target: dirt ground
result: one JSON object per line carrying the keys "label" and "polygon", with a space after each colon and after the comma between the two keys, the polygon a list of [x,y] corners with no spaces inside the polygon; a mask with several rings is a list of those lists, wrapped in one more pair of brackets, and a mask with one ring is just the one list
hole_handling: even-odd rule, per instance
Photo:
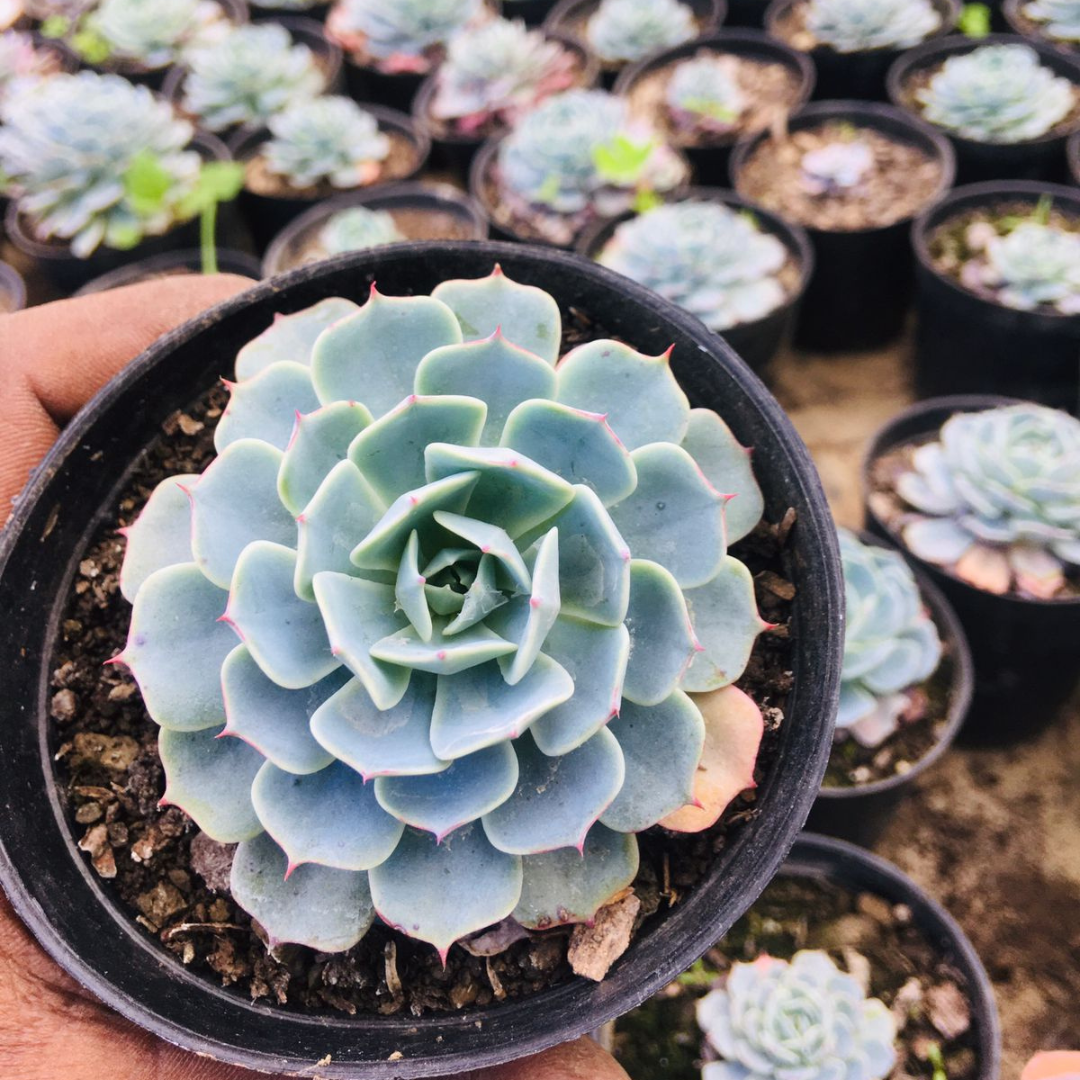
{"label": "dirt ground", "polygon": [[[949,909],[970,936],[993,980],[1002,1021],[1004,1049],[1002,1080],[1016,1080],[1026,1059],[1039,1049],[1080,1048],[1080,695],[1041,731],[1006,746],[957,745],[921,779],[917,793],[903,804],[874,850],[895,863]],[[853,528],[863,524],[859,469],[866,445],[877,428],[912,400],[909,382],[908,343],[892,349],[837,358],[786,354],[777,366],[773,387],[814,456],[838,521]],[[979,724],[977,715],[969,718],[968,727]],[[1033,728],[1044,718],[1031,717]]]}

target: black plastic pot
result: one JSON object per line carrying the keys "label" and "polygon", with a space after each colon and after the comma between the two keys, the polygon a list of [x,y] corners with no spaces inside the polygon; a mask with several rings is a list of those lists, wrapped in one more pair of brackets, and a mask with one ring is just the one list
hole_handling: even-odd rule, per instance
{"label": "black plastic pot", "polygon": [[[262,263],[262,276],[268,278],[303,265],[299,259],[308,237],[315,232],[335,213],[356,206],[393,213],[397,211],[417,211],[452,215],[467,233],[465,239],[486,240],[488,232],[487,218],[482,208],[468,195],[450,184],[423,182],[384,185],[376,189],[356,191],[322,201],[288,224],[271,242]],[[435,232],[413,232],[403,229],[409,241],[426,241],[451,239]]]}
{"label": "black plastic pot", "polygon": [[[198,247],[199,243],[199,220],[195,219],[179,224],[163,236],[149,236],[129,251],[100,246],[89,258],[81,259],[73,255],[67,242],[57,240],[41,241],[33,237],[24,218],[19,212],[17,199],[8,203],[4,218],[4,229],[10,243],[32,261],[55,289],[64,294],[73,293],[91,280],[120,267],[177,249]],[[219,139],[200,132],[192,141],[191,148],[199,152],[207,161],[226,161],[230,159],[229,151]]]}
{"label": "black plastic pot", "polygon": [[868,892],[883,899],[893,906],[902,905],[911,910],[912,922],[939,956],[961,977],[970,1008],[973,1045],[977,1060],[976,1080],[1000,1080],[1001,1032],[992,985],[975,949],[961,928],[947,911],[914,882],[891,863],[843,841],[805,832],[795,844],[781,871],[781,875],[822,880],[854,893]]}
{"label": "black plastic pot", "polygon": [[[1019,179],[1052,181],[1064,178],[1066,141],[1071,132],[1080,129],[1078,121],[1072,129],[1013,144],[979,142],[955,135],[943,128],[938,128],[952,143],[957,157],[957,182],[963,184],[1002,179]],[[903,54],[889,69],[887,83],[889,99],[922,120],[922,110],[913,102],[908,87],[912,75],[939,67],[947,58],[968,53],[988,44],[1025,44],[1037,52],[1043,65],[1080,87],[1080,60],[1046,43],[1008,34],[992,34],[983,38],[973,39],[958,35],[930,41]]]}
{"label": "black plastic pot", "polygon": [[[258,252],[262,253],[282,229],[325,197],[307,198],[296,196],[269,196],[255,193],[245,187],[238,198],[240,211],[247,224]],[[408,180],[420,173],[427,161],[430,151],[430,142],[426,134],[408,115],[384,107],[367,105],[364,109],[378,120],[380,130],[402,135],[412,143],[416,151],[416,164],[410,172],[387,183]],[[243,162],[255,156],[259,147],[271,136],[267,129],[239,131],[230,141],[229,145],[235,160]]]}
{"label": "black plastic pot", "polygon": [[1001,16],[1011,32],[1036,41],[1044,42],[1062,51],[1075,54],[1080,50],[1080,44],[1054,39],[1042,32],[1038,24],[1023,16],[1022,11],[1024,5],[1032,0],[1002,0],[1000,7]]}
{"label": "black plastic pot", "polygon": [[280,7],[274,7],[261,3],[257,0],[249,0],[252,21],[277,21],[298,15],[322,23],[324,23],[331,6],[329,2],[320,2],[311,7],[303,9],[292,9]]}
{"label": "black plastic pot", "polygon": [[[807,289],[796,329],[796,343],[807,349],[830,352],[878,347],[896,338],[901,332],[913,290],[913,262],[909,237],[910,216],[885,226],[851,231],[825,231],[806,226],[815,251],[815,271]],[[954,156],[947,140],[932,129],[892,106],[866,102],[814,102],[790,117],[789,131],[815,127],[831,120],[848,121],[921,148],[941,165],[942,175],[936,199],[953,184]],[[732,186],[739,190],[743,165],[768,135],[761,133],[738,142],[733,152],[731,164]]]}
{"label": "black plastic pot", "polygon": [[[432,149],[431,162],[435,167],[447,170],[463,182],[467,179],[473,158],[484,141],[485,136],[469,136],[452,131],[448,125],[439,123],[431,116],[431,106],[437,90],[437,72],[424,79],[413,98],[412,113],[415,124],[430,140]],[[599,76],[599,64],[595,57],[575,39],[553,31],[545,31],[545,37],[555,40],[579,56],[582,77],[578,85],[582,88],[594,88]]]}
{"label": "black plastic pot", "polygon": [[[546,28],[577,40],[588,50],[589,46],[585,30],[587,20],[599,5],[600,0],[558,0],[543,24]],[[698,24],[698,37],[713,35],[726,18],[726,0],[680,0],[692,8]],[[600,60],[601,83],[608,88],[613,87],[617,74],[628,65],[619,62],[610,63]]]}
{"label": "black plastic pot", "polygon": [[[838,695],[843,601],[835,533],[822,489],[805,448],[778,404],[726,344],[695,320],[649,292],[574,255],[535,247],[492,244],[417,244],[391,246],[310,266],[252,288],[164,337],[120,373],[67,427],[24,491],[0,540],[0,669],[6,678],[0,704],[0,807],[7,807],[0,836],[0,879],[14,907],[52,957],[107,1004],[173,1044],[249,1068],[306,1075],[313,1069],[328,1080],[396,1080],[456,1073],[524,1056],[587,1032],[645,1000],[699,956],[744,912],[779,867],[805,819],[823,773]],[[674,344],[671,366],[694,404],[719,406],[738,439],[752,447],[769,519],[779,520],[791,506],[798,516],[785,569],[800,593],[793,613],[794,679],[771,768],[757,791],[756,816],[733,832],[696,889],[649,920],[601,985],[577,978],[536,996],[495,1006],[427,1016],[313,1015],[258,1004],[194,973],[146,937],[77,850],[54,771],[56,733],[48,719],[50,659],[73,578],[94,528],[111,519],[127,470],[160,431],[160,422],[227,370],[238,348],[270,324],[274,314],[300,310],[330,295],[364,299],[374,278],[387,295],[427,291],[447,277],[485,275],[497,261],[511,278],[549,288],[562,307],[595,314],[608,330],[655,354]]]}
{"label": "black plastic pot", "polygon": [[917,218],[911,234],[916,257],[918,327],[915,354],[917,388],[921,397],[971,393],[992,393],[1032,400],[1080,414],[1080,316],[1038,311],[1019,311],[980,297],[934,267],[929,248],[930,237],[945,221],[973,208],[1008,203],[1029,204],[1033,209],[1041,197],[1049,195],[1057,205],[1080,219],[1080,193],[1073,188],[1032,182],[995,182],[958,188]]}
{"label": "black plastic pot", "polygon": [[[971,586],[953,574],[914,557],[876,514],[868,498],[866,510],[867,529],[902,549],[906,557],[937,585],[953,607],[967,635],[975,667],[975,696],[963,739],[986,742],[1027,737],[1052,720],[1057,709],[1075,688],[1080,672],[1076,664],[1080,651],[1080,597],[1052,600],[1027,599],[1011,595],[998,596]],[[914,405],[884,426],[872,440],[863,466],[864,491],[868,492],[871,464],[893,448],[933,436],[953,413],[978,411],[1010,403],[1014,400],[985,394],[937,398]]]}
{"label": "black plastic pot", "polygon": [[1080,132],[1076,132],[1067,140],[1066,150],[1069,174],[1069,179],[1073,185],[1080,186]]}
{"label": "black plastic pot", "polygon": [[[702,53],[725,54],[762,62],[782,64],[797,77],[799,86],[791,107],[792,113],[804,106],[812,94],[815,83],[815,65],[808,56],[761,32],[749,30],[729,30],[725,28],[718,34],[701,38],[653,55],[623,69],[615,83],[614,92],[629,97],[640,80],[651,73]],[[669,136],[674,145],[678,145],[690,160],[698,183],[713,186],[725,186],[727,182],[731,152],[741,133],[734,133],[699,142],[673,135]],[[662,123],[657,127],[663,131],[667,125]]]}
{"label": "black plastic pot", "polygon": [[[819,100],[847,99],[852,100],[887,101],[886,77],[890,67],[906,50],[899,48],[879,48],[850,53],[842,53],[826,45],[821,45],[809,51],[817,70],[815,98]],[[925,40],[932,41],[952,32],[956,27],[962,8],[961,0],[932,0],[933,5],[941,17],[941,27]],[[769,33],[781,40],[785,40],[778,27],[795,6],[803,4],[806,0],[771,0],[765,15],[765,26]]]}
{"label": "black plastic pot", "polygon": [[[813,250],[805,230],[759,207],[731,191],[703,187],[689,189],[679,201],[688,200],[718,202],[736,209],[752,211],[763,232],[778,237],[799,265],[799,280],[797,288],[784,304],[760,319],[733,327],[721,335],[746,364],[759,375],[767,379],[769,364],[781,347],[791,339],[797,311],[813,271]],[[635,216],[631,211],[617,218],[598,223],[581,238],[575,249],[590,260],[595,260],[608,242],[619,225]]]}
{"label": "black plastic pot", "polygon": [[727,12],[724,22],[725,27],[762,29],[764,25],[765,12],[770,0],[727,0]]}
{"label": "black plastic pot", "polygon": [[25,309],[27,297],[25,281],[15,268],[4,262],[0,262],[0,315]]}
{"label": "black plastic pot", "polygon": [[[76,296],[90,295],[151,279],[182,274],[202,274],[202,254],[198,249],[192,250],[168,252],[121,267],[89,282],[77,291]],[[218,273],[235,274],[257,281],[262,276],[259,259],[244,252],[220,248],[217,253]]]}
{"label": "black plastic pot", "polygon": [[522,19],[530,26],[538,26],[547,18],[555,4],[555,0],[503,0],[502,9],[504,17],[511,19]]}
{"label": "black plastic pot", "polygon": [[[853,787],[835,787],[823,785],[808,819],[807,828],[868,847],[881,835],[901,800],[913,791],[913,783],[943,756],[955,740],[967,717],[974,690],[974,670],[971,654],[964,631],[956,615],[940,590],[923,571],[913,568],[920,593],[933,618],[944,646],[942,664],[947,666],[949,685],[948,705],[944,724],[935,744],[904,773]],[[863,542],[891,548],[891,544],[874,535],[863,533],[859,536]]]}

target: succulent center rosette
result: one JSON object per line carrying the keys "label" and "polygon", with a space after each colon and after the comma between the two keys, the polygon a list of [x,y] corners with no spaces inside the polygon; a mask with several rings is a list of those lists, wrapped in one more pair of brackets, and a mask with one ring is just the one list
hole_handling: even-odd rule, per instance
{"label": "succulent center rosette", "polygon": [[713,411],[691,408],[664,356],[649,357],[615,341],[593,341],[558,359],[560,312],[550,295],[495,273],[486,279],[443,282],[430,296],[331,299],[279,321],[240,352],[230,402],[214,434],[218,456],[202,474],[164,480],[130,531],[120,587],[135,606],[123,655],[157,724],[168,802],[182,807],[211,838],[239,844],[232,870],[232,893],[271,938],[336,952],[354,945],[376,917],[446,952],[455,940],[511,916],[532,929],[584,920],[633,879],[639,864],[635,833],[659,823],[684,832],[707,827],[751,780],[762,724],[756,704],[734,687],[763,625],[747,568],[726,550],[758,522],[763,506],[745,451]]}

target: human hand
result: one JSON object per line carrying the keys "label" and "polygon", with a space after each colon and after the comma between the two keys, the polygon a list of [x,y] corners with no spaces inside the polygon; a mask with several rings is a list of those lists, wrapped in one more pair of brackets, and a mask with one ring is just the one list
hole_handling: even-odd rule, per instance
{"label": "human hand", "polygon": [[[0,401],[4,402],[5,420],[0,426],[0,523],[31,472],[52,446],[61,428],[102,385],[162,334],[218,302],[252,285],[247,279],[225,275],[213,277],[173,277],[0,317]],[[165,1043],[112,1012],[58,968],[35,943],[0,892],[0,1075],[26,1080],[256,1080],[261,1074],[211,1062]],[[582,1039],[523,1061],[459,1076],[456,1080],[627,1080],[626,1073],[590,1039]]]}

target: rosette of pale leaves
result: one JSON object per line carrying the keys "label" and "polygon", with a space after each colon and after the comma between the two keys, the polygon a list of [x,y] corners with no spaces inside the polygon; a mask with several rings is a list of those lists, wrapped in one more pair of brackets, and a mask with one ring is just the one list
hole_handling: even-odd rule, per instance
{"label": "rosette of pale leaves", "polygon": [[0,100],[9,94],[14,94],[28,87],[38,80],[59,70],[59,61],[56,53],[48,48],[38,49],[31,34],[15,30],[9,30],[0,34]]}
{"label": "rosette of pale leaves", "polygon": [[943,648],[935,624],[926,609],[914,576],[900,553],[864,543],[848,531],[841,529],[839,535],[846,600],[846,621],[840,704],[835,727],[869,748],[879,745],[897,729],[900,716],[909,703],[905,691],[930,678],[940,663]]}
{"label": "rosette of pale leaves", "polygon": [[189,70],[184,81],[184,109],[197,117],[210,131],[222,131],[237,125],[261,125],[294,103],[314,97],[324,89],[325,79],[308,47],[293,43],[287,29],[275,23],[261,23],[232,28],[220,41],[190,51],[187,58]]}
{"label": "rosette of pale leaves", "polygon": [[987,143],[1017,143],[1043,136],[1069,114],[1076,102],[1076,91],[1070,79],[1058,76],[1042,63],[1036,51],[1023,44],[984,45],[967,54],[950,57],[916,96],[926,119],[961,137]]}
{"label": "rosette of pale leaves", "polygon": [[776,276],[789,258],[784,244],[776,237],[762,233],[752,216],[719,203],[688,201],[657,207],[619,225],[596,261],[641,283],[699,317],[711,329],[719,331],[763,317],[784,302],[786,292]]}
{"label": "rosette of pale leaves", "polygon": [[427,52],[447,43],[454,33],[463,29],[482,14],[484,7],[482,0],[392,0],[338,0],[330,16],[328,26],[347,46],[359,49],[390,71],[425,71],[429,65]]}
{"label": "rosette of pale leaves", "polygon": [[101,0],[98,4],[79,21],[79,33],[90,32],[108,53],[107,58],[119,58],[138,62],[149,68],[159,68],[178,61],[187,48],[207,42],[227,31],[227,24],[222,7],[211,0]]}
{"label": "rosette of pale leaves", "polygon": [[943,22],[930,0],[808,0],[806,7],[806,28],[817,40],[841,53],[861,52],[876,49],[907,49],[922,41],[938,30]]}
{"label": "rosette of pale leaves", "polygon": [[268,121],[271,137],[264,145],[262,153],[270,172],[287,178],[296,188],[308,188],[326,182],[340,188],[351,188],[371,183],[378,178],[391,146],[389,137],[380,131],[377,119],[349,98],[337,96],[322,96],[295,103]]}
{"label": "rosette of pale leaves", "polygon": [[588,21],[585,36],[590,49],[603,61],[610,63],[632,62],[657,51],[678,45],[695,37],[698,32],[693,10],[680,0],[602,0],[597,9]]}
{"label": "rosette of pale leaves", "polygon": [[1043,33],[1052,38],[1062,41],[1080,43],[1080,0],[1033,0],[1023,6],[1022,11],[1027,18],[1039,24]]}
{"label": "rosette of pale leaves", "polygon": [[676,123],[681,126],[716,133],[725,133],[733,130],[747,105],[747,100],[738,83],[734,57],[701,55],[676,65],[665,92],[666,105]]}
{"label": "rosette of pale leaves", "polygon": [[[193,127],[175,115],[171,106],[144,87],[133,85],[121,77],[84,71],[74,75],[56,74],[6,98],[0,107],[0,172],[7,178],[8,188],[39,239],[58,238],[69,241],[73,255],[87,257],[100,245],[119,248],[132,248],[145,236],[162,234],[175,224],[180,205],[197,186],[201,163],[198,154],[184,149],[193,137]],[[163,198],[150,205],[137,198],[127,180],[146,161],[152,161],[159,176],[168,177],[168,188]]]}
{"label": "rosette of pale leaves", "polygon": [[895,1022],[883,1001],[867,998],[858,980],[838,969],[825,951],[800,950],[790,962],[763,955],[752,963],[734,963],[722,989],[713,990],[697,1003],[697,1022],[722,1060],[704,1065],[704,1080],[884,1080],[896,1063]]}
{"label": "rosette of pale leaves", "polygon": [[749,572],[725,547],[755,526],[763,507],[746,452],[714,412],[690,407],[663,356],[647,357],[615,341],[593,341],[556,360],[561,334],[559,311],[551,296],[496,274],[484,279],[444,282],[428,297],[371,297],[363,308],[337,298],[281,320],[240,352],[231,400],[214,435],[219,455],[201,476],[176,476],[160,484],[129,534],[120,587],[135,605],[123,655],[160,730],[167,801],[185,809],[212,838],[240,843],[232,869],[232,895],[278,941],[294,941],[329,952],[350,947],[379,917],[445,953],[456,939],[509,916],[534,929],[587,919],[637,873],[636,832],[658,823],[683,831],[708,827],[751,778],[763,721],[754,702],[734,687],[762,627]]}
{"label": "rosette of pale leaves", "polygon": [[446,59],[438,69],[431,111],[436,119],[466,121],[475,128],[494,117],[507,122],[552,93],[566,88],[573,80],[574,60],[563,45],[546,37],[542,31],[527,29],[523,21],[496,18],[458,32],[449,41]]}
{"label": "rosette of pale leaves", "polygon": [[1037,597],[1054,597],[1064,584],[1065,567],[1080,567],[1080,421],[1063,412],[1027,403],[972,413],[956,413],[941,428],[938,439],[915,450],[912,470],[898,477],[894,490],[916,511],[906,519],[902,532],[905,545],[915,556],[947,568],[977,587],[1001,594],[1013,589]]}
{"label": "rosette of pale leaves", "polygon": [[855,188],[865,180],[874,164],[873,151],[867,143],[857,138],[845,141],[838,139],[815,150],[804,153],[800,162],[803,185],[811,194],[823,196],[841,194]]}
{"label": "rosette of pale leaves", "polygon": [[407,239],[398,229],[393,217],[388,211],[380,211],[362,207],[354,207],[334,213],[318,231],[318,245],[323,257],[331,256],[402,241]]}
{"label": "rosette of pale leaves", "polygon": [[996,236],[988,241],[985,252],[986,262],[981,271],[982,282],[996,289],[996,298],[1005,305],[1020,310],[1033,310],[1046,304],[1064,314],[1080,314],[1080,235],[1051,225],[1032,221],[1022,223],[1003,236]]}

